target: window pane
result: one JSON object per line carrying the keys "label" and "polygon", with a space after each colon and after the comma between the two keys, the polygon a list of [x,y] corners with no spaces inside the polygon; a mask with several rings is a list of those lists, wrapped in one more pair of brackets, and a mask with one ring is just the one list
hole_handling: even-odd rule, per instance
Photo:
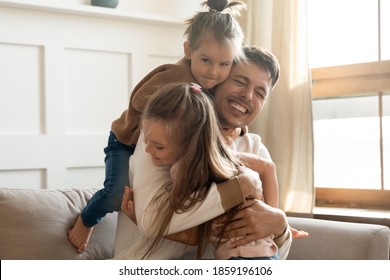
{"label": "window pane", "polygon": [[314,161],[315,187],[357,188],[364,189],[381,189],[380,166],[379,133],[378,100],[378,96],[370,97],[342,98],[337,99],[313,100],[314,134]]}
{"label": "window pane", "polygon": [[390,93],[386,93],[388,94],[383,96],[383,116],[384,114],[383,121],[383,147],[384,167],[384,187],[386,190],[390,190]]}
{"label": "window pane", "polygon": [[[336,65],[350,64],[374,61],[378,61],[378,8],[377,1],[369,0],[311,0],[306,2],[308,3],[308,36],[310,67],[312,68]],[[385,3],[390,1],[381,1]]]}
{"label": "window pane", "polygon": [[390,12],[390,1],[386,0],[382,0],[381,3],[381,53],[381,59],[384,60],[390,60],[390,16],[389,18]]}

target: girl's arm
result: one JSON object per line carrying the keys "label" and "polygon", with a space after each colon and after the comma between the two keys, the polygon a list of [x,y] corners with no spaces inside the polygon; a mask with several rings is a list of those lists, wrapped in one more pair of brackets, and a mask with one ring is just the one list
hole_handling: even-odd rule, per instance
{"label": "girl's arm", "polygon": [[192,246],[197,245],[197,227],[193,227],[184,231],[173,234],[171,234],[164,237],[167,239],[173,241],[179,242],[187,245],[191,245]]}
{"label": "girl's arm", "polygon": [[190,67],[181,65],[171,64],[166,64],[158,66],[154,69],[143,78],[135,87],[132,92],[131,97],[131,106],[136,110],[142,113],[149,99],[162,85],[170,83],[179,81],[186,82],[194,82],[194,79],[191,73]]}
{"label": "girl's arm", "polygon": [[[136,216],[134,207],[133,194],[133,190],[131,189],[127,186],[125,186],[124,194],[123,195],[121,205],[121,209],[130,219],[134,224],[137,224]],[[197,229],[198,228],[194,227],[184,231],[173,234],[172,234],[165,236],[165,238],[174,241],[182,243],[189,245],[196,245],[197,243]]]}
{"label": "girl's arm", "polygon": [[263,189],[263,198],[265,203],[273,207],[278,208],[278,194],[279,196],[278,187],[278,182],[277,178],[276,167],[274,163],[269,160],[263,159],[256,155],[247,153],[239,152],[240,158],[245,166],[255,171],[259,174],[262,183]]}

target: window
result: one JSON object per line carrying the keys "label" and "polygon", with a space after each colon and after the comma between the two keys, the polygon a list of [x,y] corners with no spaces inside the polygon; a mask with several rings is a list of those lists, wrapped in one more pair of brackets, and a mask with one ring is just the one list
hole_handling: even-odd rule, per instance
{"label": "window", "polygon": [[384,15],[390,14],[390,1],[372,0],[309,0],[308,5],[309,49],[309,58],[313,81],[313,103],[315,164],[314,171],[317,206],[332,206],[383,209],[390,209],[390,19]]}

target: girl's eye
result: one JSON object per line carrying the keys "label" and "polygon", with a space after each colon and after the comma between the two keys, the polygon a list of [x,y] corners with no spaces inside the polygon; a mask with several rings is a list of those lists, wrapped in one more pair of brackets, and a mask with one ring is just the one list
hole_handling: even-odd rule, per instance
{"label": "girl's eye", "polygon": [[210,63],[210,60],[205,58],[204,58],[201,60],[205,63]]}

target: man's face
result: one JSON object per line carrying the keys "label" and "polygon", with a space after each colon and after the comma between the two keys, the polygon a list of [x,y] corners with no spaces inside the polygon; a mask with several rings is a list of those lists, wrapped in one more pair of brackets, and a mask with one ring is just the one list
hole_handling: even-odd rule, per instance
{"label": "man's face", "polygon": [[214,107],[223,128],[228,129],[247,126],[255,120],[259,114],[264,104],[272,89],[272,85],[269,72],[260,68],[255,64],[251,62],[245,63],[240,63],[234,66],[233,67],[229,76],[223,83],[218,86],[213,98],[214,102]]}

